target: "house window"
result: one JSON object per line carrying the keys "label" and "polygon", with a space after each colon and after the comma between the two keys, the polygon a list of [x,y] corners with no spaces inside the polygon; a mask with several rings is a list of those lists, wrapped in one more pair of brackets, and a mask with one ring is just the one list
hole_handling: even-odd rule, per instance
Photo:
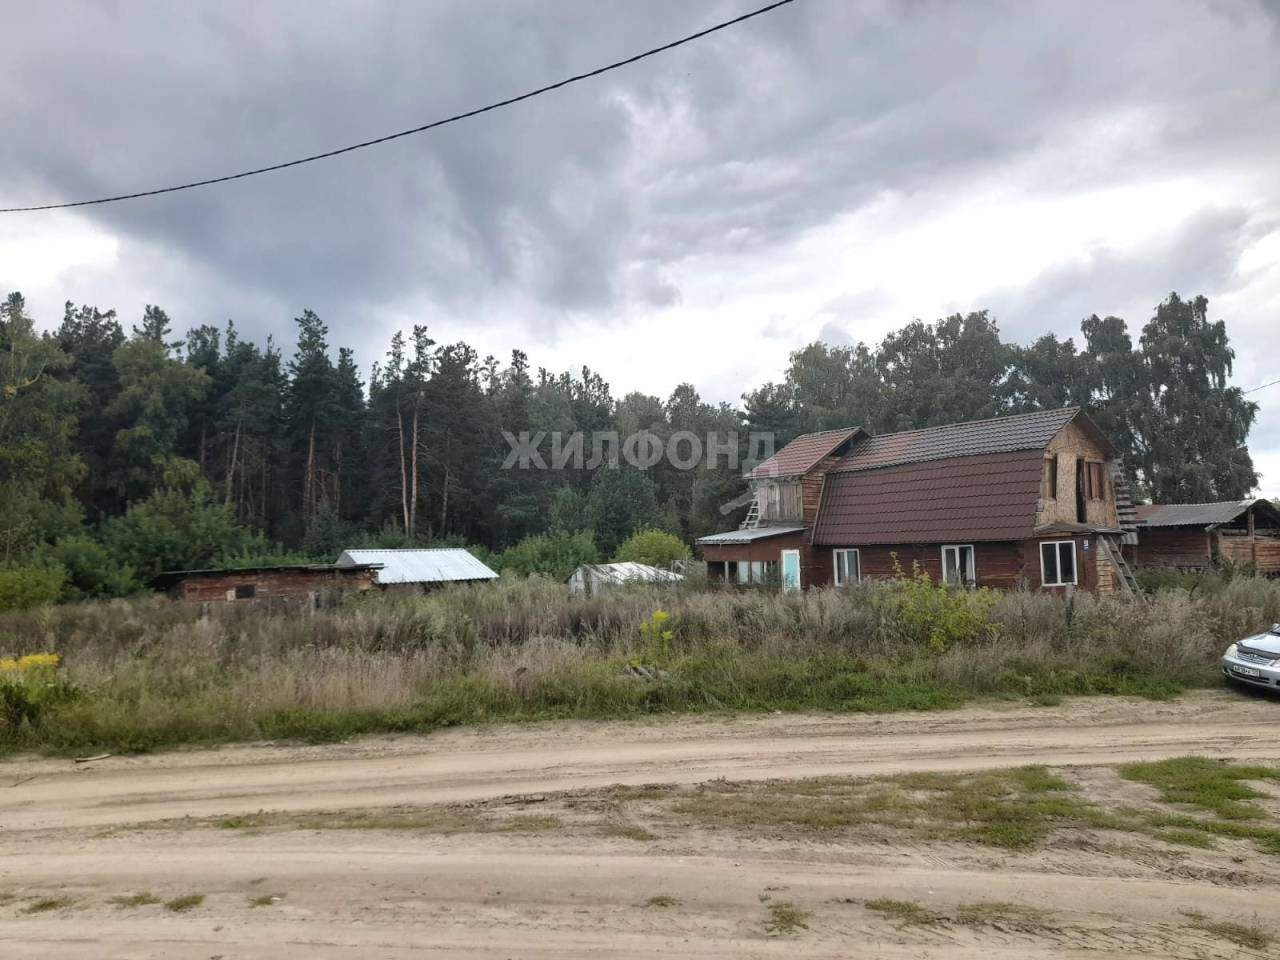
{"label": "house window", "polygon": [[1104,463],[1095,461],[1084,461],[1083,466],[1083,489],[1085,497],[1090,500],[1104,500],[1106,496],[1106,472]]}
{"label": "house window", "polygon": [[976,583],[976,570],[974,560],[974,549],[972,545],[943,545],[942,550],[943,582],[953,586],[970,586]]}
{"label": "house window", "polygon": [[1047,498],[1056,500],[1058,495],[1058,456],[1054,455],[1046,461],[1047,483],[1046,487],[1047,491]]}
{"label": "house window", "polygon": [[255,585],[249,584],[244,584],[240,585],[236,585],[234,589],[234,598],[237,600],[251,599],[255,597],[256,591]]}
{"label": "house window", "polygon": [[1077,581],[1076,554],[1074,540],[1042,542],[1040,546],[1042,573],[1042,586],[1056,586],[1075,585]]}
{"label": "house window", "polygon": [[760,583],[764,582],[764,561],[752,561],[750,578],[753,583]]}
{"label": "house window", "polygon": [[860,557],[858,549],[834,549],[833,555],[834,585],[840,586],[846,583],[860,583]]}

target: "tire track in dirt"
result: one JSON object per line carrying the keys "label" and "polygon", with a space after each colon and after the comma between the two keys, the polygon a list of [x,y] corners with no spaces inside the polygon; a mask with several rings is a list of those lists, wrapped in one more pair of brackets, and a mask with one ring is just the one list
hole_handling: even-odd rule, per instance
{"label": "tire track in dirt", "polygon": [[746,780],[834,775],[860,776],[919,771],[958,771],[1026,765],[1100,765],[1197,753],[1232,759],[1280,759],[1280,702],[1205,693],[1144,713],[1151,703],[1100,699],[1076,701],[1057,708],[973,708],[935,715],[824,717],[788,716],[737,720],[512,726],[308,748],[258,747],[114,758],[83,767],[51,759],[0,763],[0,773],[12,786],[0,789],[0,820],[6,831],[111,826],[177,818],[445,803],[626,784],[699,782],[717,778]]}

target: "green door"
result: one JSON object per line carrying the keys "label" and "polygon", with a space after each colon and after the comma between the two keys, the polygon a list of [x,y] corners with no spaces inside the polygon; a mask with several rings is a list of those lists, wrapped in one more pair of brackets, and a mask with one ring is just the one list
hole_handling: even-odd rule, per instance
{"label": "green door", "polygon": [[799,590],[801,586],[800,577],[800,559],[798,550],[781,550],[781,575],[782,587],[785,592],[793,592]]}

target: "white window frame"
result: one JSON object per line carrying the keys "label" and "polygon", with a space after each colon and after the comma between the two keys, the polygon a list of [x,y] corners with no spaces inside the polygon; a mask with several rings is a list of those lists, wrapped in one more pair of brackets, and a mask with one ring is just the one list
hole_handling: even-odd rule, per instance
{"label": "white window frame", "polygon": [[[1039,554],[1041,570],[1041,585],[1047,587],[1072,586],[1078,585],[1079,571],[1079,550],[1074,540],[1054,540],[1052,541],[1039,541]],[[1072,548],[1072,557],[1073,575],[1071,580],[1062,580],[1060,545],[1069,544]],[[1058,579],[1050,583],[1046,578],[1045,574],[1044,547],[1053,545]]]}
{"label": "white window frame", "polygon": [[959,568],[960,564],[958,563],[959,551],[966,549],[970,552],[972,579],[963,583],[953,585],[964,587],[976,586],[977,580],[976,557],[976,551],[973,544],[944,544],[941,548],[941,580],[944,585],[948,585],[947,577],[947,554],[948,550],[957,551],[957,560],[956,567]]}
{"label": "white window frame", "polygon": [[853,554],[856,574],[852,582],[861,583],[860,551],[856,548],[834,548],[832,552],[833,566],[833,584],[838,587],[846,582],[841,578],[840,559],[840,554]]}

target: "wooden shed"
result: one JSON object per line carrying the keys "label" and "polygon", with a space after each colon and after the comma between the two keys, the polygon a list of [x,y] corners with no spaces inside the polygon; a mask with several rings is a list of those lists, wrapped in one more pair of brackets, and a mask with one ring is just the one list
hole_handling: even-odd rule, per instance
{"label": "wooden shed", "polygon": [[1239,501],[1168,505],[1139,505],[1135,508],[1140,525],[1137,545],[1132,550],[1137,567],[1188,570],[1204,570],[1225,562],[1252,565],[1259,575],[1280,576],[1280,509],[1267,499],[1248,499]]}
{"label": "wooden shed", "polygon": [[325,564],[307,565],[306,564],[250,567],[237,569],[219,568],[166,571],[153,578],[151,585],[179,600],[195,603],[248,602],[292,604],[313,609],[324,606],[345,592],[370,590],[374,587],[377,564],[367,564],[342,567]]}

